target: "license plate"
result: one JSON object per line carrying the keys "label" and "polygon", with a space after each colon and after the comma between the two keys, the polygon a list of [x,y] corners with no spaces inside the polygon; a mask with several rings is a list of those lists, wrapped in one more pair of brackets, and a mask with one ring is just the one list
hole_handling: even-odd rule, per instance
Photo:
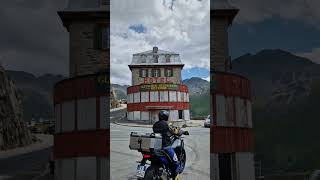
{"label": "license plate", "polygon": [[139,177],[144,178],[145,174],[145,173],[147,169],[150,165],[146,164],[144,165],[138,165],[137,167],[136,176]]}

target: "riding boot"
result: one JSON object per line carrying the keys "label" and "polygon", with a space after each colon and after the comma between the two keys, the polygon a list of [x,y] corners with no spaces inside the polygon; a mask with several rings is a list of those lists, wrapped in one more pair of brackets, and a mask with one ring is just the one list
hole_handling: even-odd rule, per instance
{"label": "riding boot", "polygon": [[179,180],[179,176],[177,175],[172,179],[175,180]]}

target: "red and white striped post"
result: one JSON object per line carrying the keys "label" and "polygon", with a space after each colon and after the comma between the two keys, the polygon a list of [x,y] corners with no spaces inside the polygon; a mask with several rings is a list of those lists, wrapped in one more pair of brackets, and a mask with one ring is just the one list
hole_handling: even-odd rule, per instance
{"label": "red and white striped post", "polygon": [[110,179],[110,123],[110,79],[109,66],[110,62],[109,57],[110,52],[109,45],[109,27],[110,17],[108,0],[95,0],[85,3],[82,1],[70,1],[67,9],[58,13],[70,35],[70,78],[57,83],[54,89],[55,131],[54,142],[55,180],[106,180]]}
{"label": "red and white striped post", "polygon": [[244,77],[234,74],[229,73],[215,72],[213,81],[214,85],[212,89],[212,113],[213,119],[211,129],[211,145],[210,149],[211,153],[211,179],[216,180],[230,180],[234,179],[243,180],[255,180],[254,169],[254,158],[253,151],[254,153],[251,107],[251,98],[250,81]]}
{"label": "red and white striped post", "polygon": [[228,31],[235,17],[239,10],[228,3],[228,0],[211,0],[210,9],[211,28],[210,32],[211,52],[210,50],[211,70],[211,107],[212,121],[210,134],[211,180],[254,180],[255,178],[253,147],[253,140],[251,106],[250,81],[243,77],[235,74],[229,73],[231,69],[231,60],[229,56]]}

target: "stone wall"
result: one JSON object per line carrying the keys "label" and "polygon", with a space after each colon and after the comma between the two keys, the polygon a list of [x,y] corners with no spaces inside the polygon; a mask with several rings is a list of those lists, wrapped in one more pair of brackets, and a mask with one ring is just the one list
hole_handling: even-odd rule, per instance
{"label": "stone wall", "polygon": [[15,87],[13,82],[6,74],[3,68],[1,66],[0,71],[0,150],[3,150],[27,145],[32,143],[31,136],[30,132],[29,132],[23,119],[23,111],[21,102],[21,98]]}
{"label": "stone wall", "polygon": [[229,25],[227,20],[223,18],[211,18],[212,21],[211,26],[211,30],[210,39],[211,45],[210,56],[212,60],[210,61],[212,62],[211,67],[216,71],[228,71],[229,69],[229,62],[228,41],[228,27]]}
{"label": "stone wall", "polygon": [[81,21],[77,22],[73,22],[69,27],[70,35],[70,78],[75,76],[91,74],[103,71],[104,72],[108,70],[109,50],[104,49],[100,49],[96,44],[97,34],[97,26],[99,25],[94,22]]}

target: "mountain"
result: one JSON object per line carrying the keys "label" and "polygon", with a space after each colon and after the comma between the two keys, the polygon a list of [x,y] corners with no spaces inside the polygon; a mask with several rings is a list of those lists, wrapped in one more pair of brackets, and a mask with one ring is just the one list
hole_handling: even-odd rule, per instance
{"label": "mountain", "polygon": [[192,77],[192,78],[184,80],[183,81],[183,85],[184,83],[188,87],[190,95],[199,96],[204,95],[210,91],[210,83],[207,81],[197,77]]}
{"label": "mountain", "polygon": [[295,172],[309,170],[320,167],[320,160],[317,153],[320,149],[320,145],[313,140],[320,139],[320,134],[317,133],[320,126],[319,117],[317,107],[320,100],[320,65],[312,62],[308,59],[280,50],[264,50],[256,54],[247,54],[232,61],[232,71],[247,77],[252,83],[253,121],[255,135],[256,155],[256,159],[262,160],[265,173],[274,173],[278,170]]}
{"label": "mountain", "polygon": [[207,81],[197,77],[191,77],[193,78],[183,80],[183,85],[184,83],[188,87],[189,91],[190,107],[191,118],[194,119],[203,119],[209,115],[210,113],[210,83]]}
{"label": "mountain", "polygon": [[37,77],[32,74],[26,72],[20,71],[12,71],[8,70],[6,72],[16,85],[17,89],[22,97],[22,105],[24,110],[24,114],[23,118],[25,121],[29,121],[33,118],[38,119],[40,118],[51,119],[53,118],[53,102],[52,104],[53,96],[53,90],[54,84],[63,79],[66,78],[60,75],[54,75],[48,74]]}
{"label": "mountain", "polygon": [[127,99],[127,87],[128,89],[129,85],[124,85],[112,84],[111,87],[115,89],[117,95],[117,99],[119,100],[123,99]]}

